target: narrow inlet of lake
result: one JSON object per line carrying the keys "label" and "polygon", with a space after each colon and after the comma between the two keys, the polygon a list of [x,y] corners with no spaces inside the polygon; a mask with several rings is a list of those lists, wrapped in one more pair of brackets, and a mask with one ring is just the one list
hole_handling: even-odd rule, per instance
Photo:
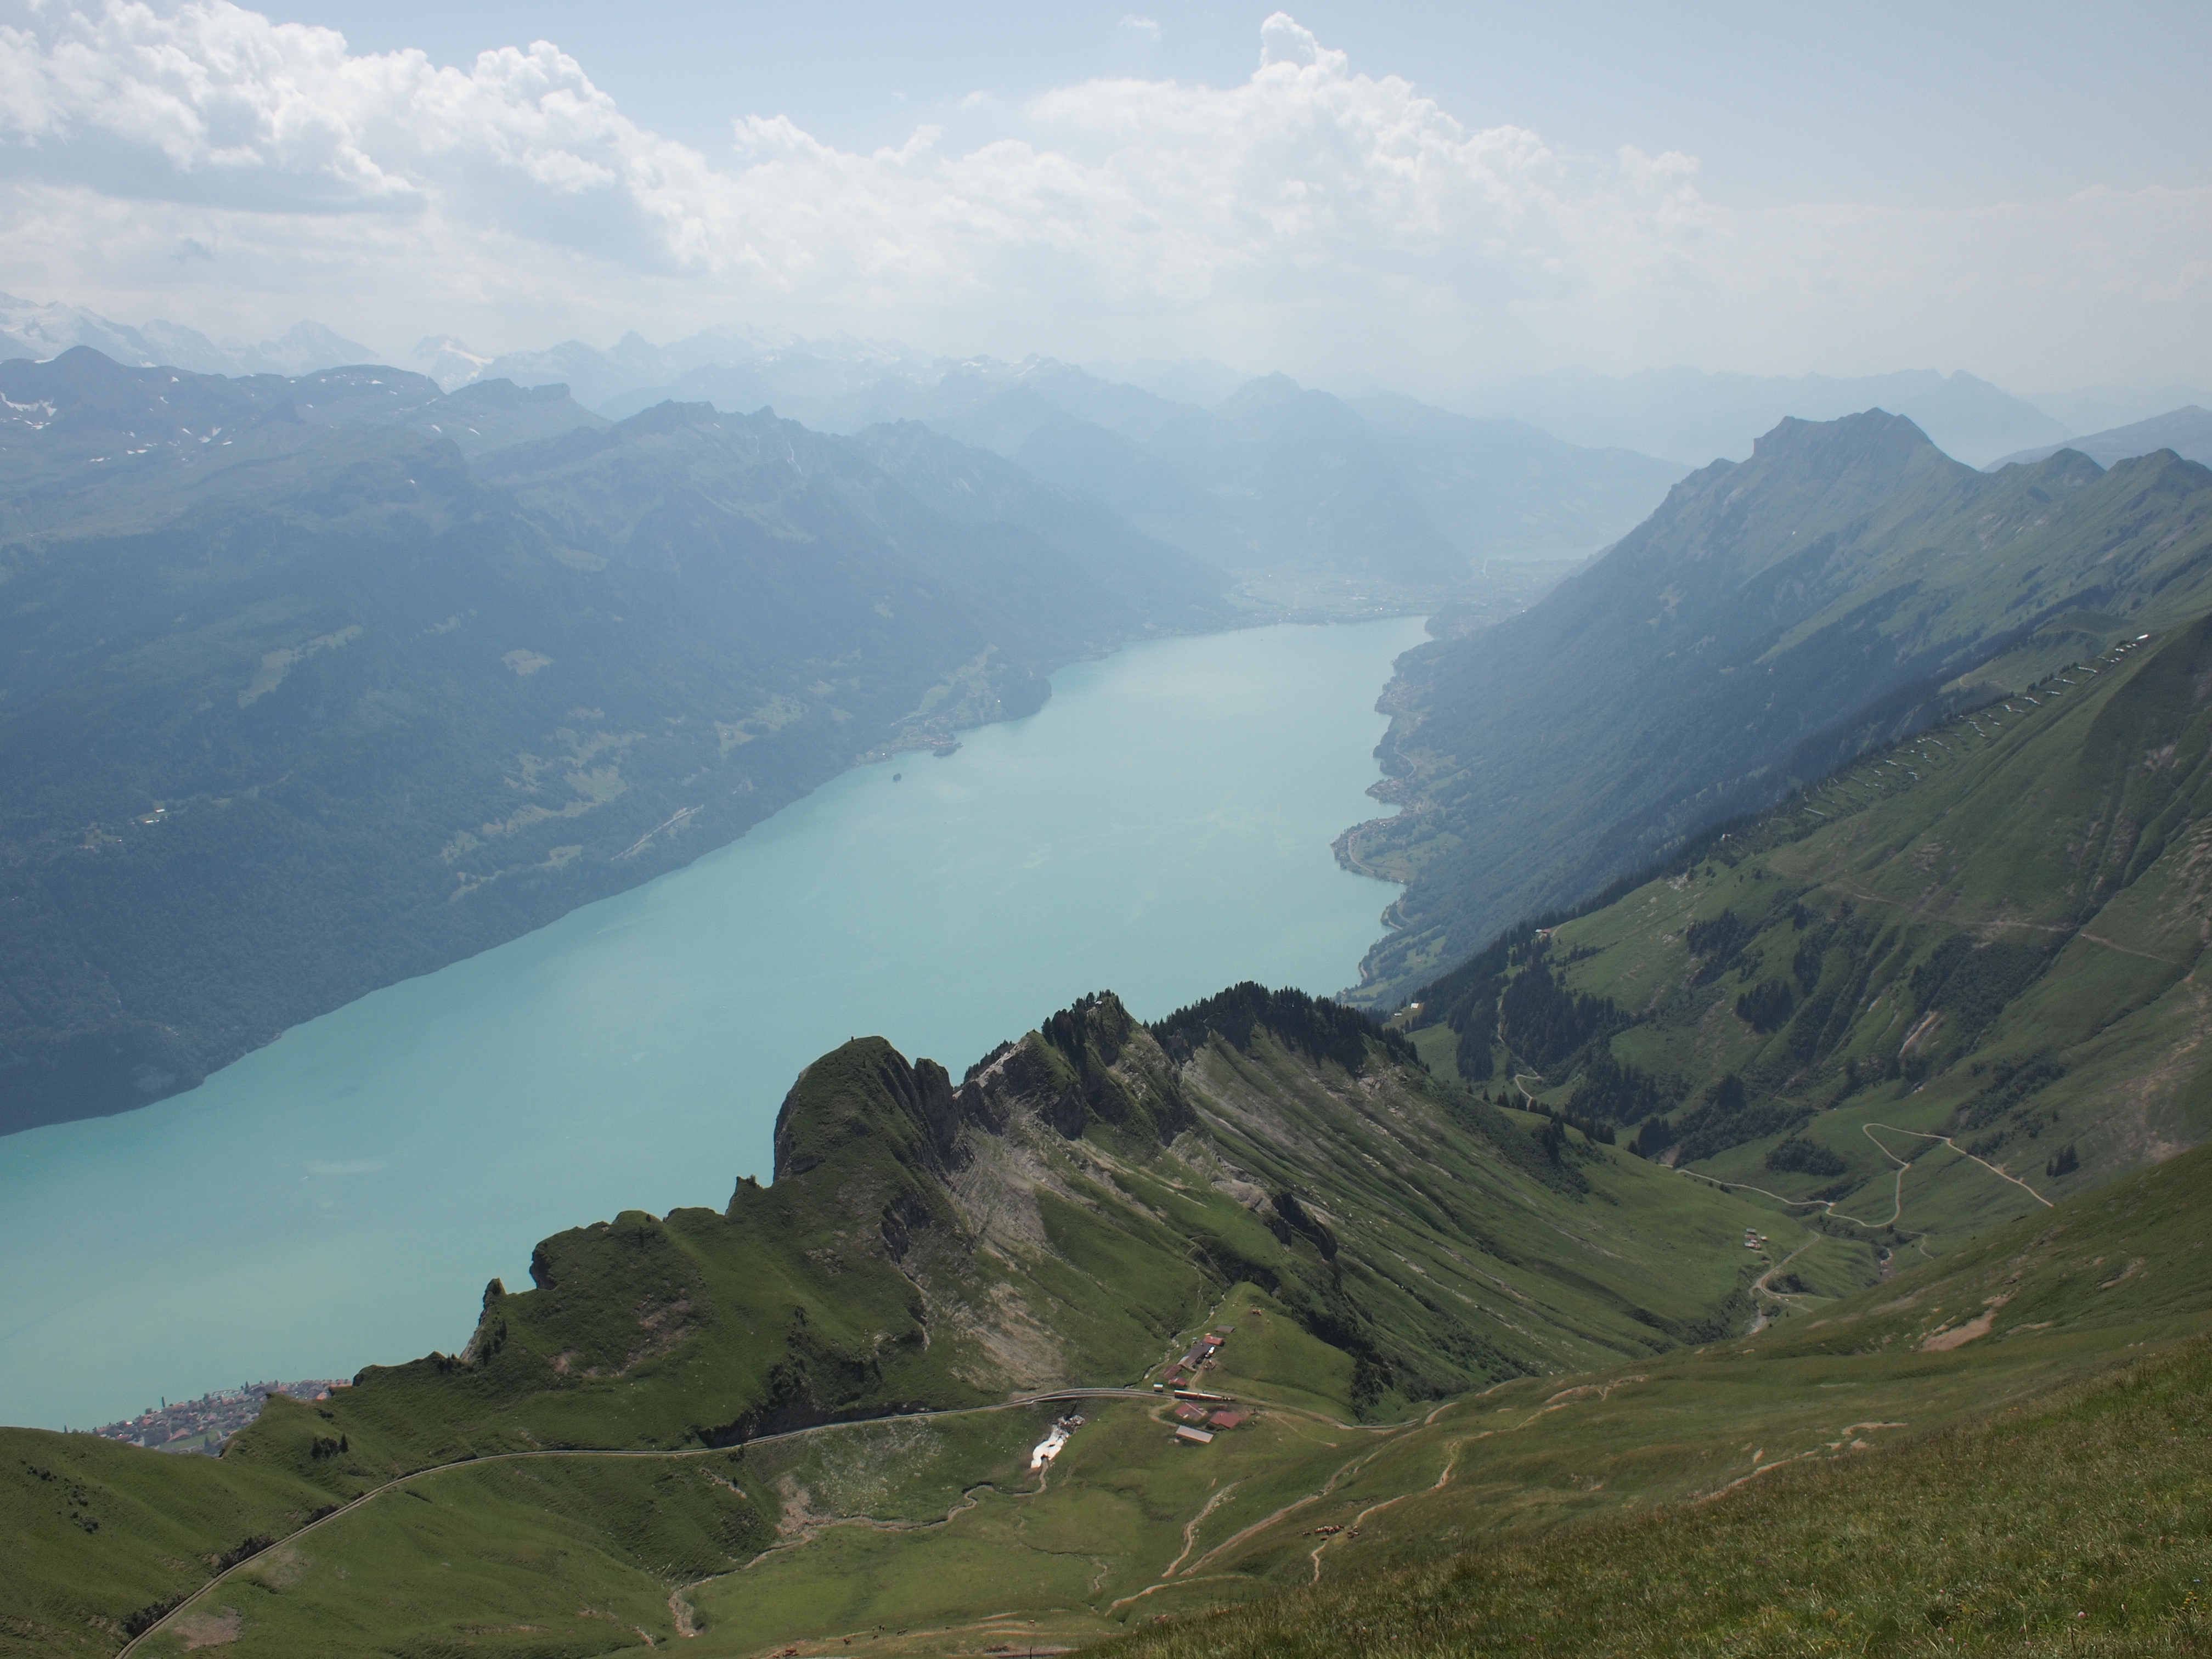
{"label": "narrow inlet of lake", "polygon": [[1157,641],[1060,672],[1040,714],[968,733],[950,758],[916,754],[852,771],[695,864],[465,962],[366,996],[229,1066],[192,1091],[121,1116],[35,1129],[0,1139],[0,1422],[82,1428],[244,1381],[342,1375],[465,1345],[488,1279],[521,1287],[538,1239],[628,1209],[726,1205],[739,1176],[769,1176],[774,1116],[797,1071],[849,1036],[874,1033],[954,1073],[1088,990],[1113,989],[1147,1019],[1245,978],[1328,994],[1352,981],[1395,890],[1339,868],[1330,842],[1377,807],[1365,796],[1385,720],[1373,708],[1395,656],[1425,637],[1418,618]]}

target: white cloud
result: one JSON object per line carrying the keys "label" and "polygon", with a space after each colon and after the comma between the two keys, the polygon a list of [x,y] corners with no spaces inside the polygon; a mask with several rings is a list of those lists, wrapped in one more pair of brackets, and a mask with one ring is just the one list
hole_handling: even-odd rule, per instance
{"label": "white cloud", "polygon": [[635,325],[662,337],[709,321],[762,320],[994,350],[1200,352],[1322,374],[1365,363],[1387,380],[1587,359],[1613,368],[1674,361],[1783,370],[1958,364],[2037,380],[2124,376],[2212,349],[2212,191],[2110,191],[1952,214],[1815,205],[1743,214],[1705,198],[1690,158],[1625,149],[1602,161],[1563,155],[1525,129],[1467,126],[1396,76],[1364,75],[1282,13],[1262,25],[1260,68],[1224,88],[1138,79],[1093,80],[1002,109],[1004,137],[956,155],[927,126],[900,147],[858,155],[823,143],[782,117],[738,119],[731,155],[714,160],[640,125],[550,43],[485,53],[468,70],[437,67],[419,52],[355,55],[334,31],[277,23],[221,0],[73,7],[53,0],[0,33],[0,197],[13,231],[0,258],[0,288],[75,300],[119,315],[180,313],[209,327],[270,329],[303,312],[378,338],[451,329],[482,343],[519,345]]}

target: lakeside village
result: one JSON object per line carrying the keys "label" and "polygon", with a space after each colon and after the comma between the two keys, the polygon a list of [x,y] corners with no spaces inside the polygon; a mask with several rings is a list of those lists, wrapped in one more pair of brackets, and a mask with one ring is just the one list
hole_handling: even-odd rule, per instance
{"label": "lakeside village", "polygon": [[305,1402],[327,1399],[332,1392],[352,1386],[348,1379],[309,1379],[299,1381],[253,1382],[172,1405],[164,1399],[159,1408],[149,1408],[136,1418],[100,1426],[93,1431],[105,1438],[170,1452],[218,1455],[228,1438],[256,1420],[271,1395],[283,1395]]}

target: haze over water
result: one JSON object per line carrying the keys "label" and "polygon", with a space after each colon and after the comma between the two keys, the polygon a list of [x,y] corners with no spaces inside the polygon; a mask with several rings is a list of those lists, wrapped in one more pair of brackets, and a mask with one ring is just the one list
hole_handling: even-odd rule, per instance
{"label": "haze over water", "polygon": [[1343,626],[1286,627],[1146,643],[1056,674],[1053,700],[1036,716],[970,732],[949,760],[917,755],[851,772],[696,864],[442,971],[383,989],[289,1033],[188,1093],[133,1113],[0,1138],[0,1422],[80,1428],[249,1379],[340,1375],[465,1344],[489,1277],[521,1289],[537,1239],[629,1209],[724,1205],[740,1175],[769,1176],[774,1115],[799,1068],[849,1036],[875,1032],[955,1072],[1085,991],[1112,988],[1147,1018],[1247,977],[1328,994],[1352,981],[1395,889],[1340,870],[1329,846],[1343,828],[1380,810],[1365,796],[1385,720],[1372,708],[1396,654],[1425,637],[1418,618]]}

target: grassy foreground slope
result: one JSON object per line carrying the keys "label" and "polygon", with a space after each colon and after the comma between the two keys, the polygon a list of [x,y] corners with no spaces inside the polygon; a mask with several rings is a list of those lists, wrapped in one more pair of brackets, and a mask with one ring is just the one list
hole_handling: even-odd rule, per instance
{"label": "grassy foreground slope", "polygon": [[[215,1463],[132,1454],[80,1437],[0,1431],[0,1491],[9,1507],[8,1606],[33,1653],[56,1631],[93,1644],[204,1584],[210,1565],[398,1480],[407,1483],[313,1533],[301,1559],[330,1561],[347,1537],[391,1535],[334,1576],[251,1574],[295,1612],[249,1615],[276,1652],[313,1629],[326,1651],[429,1649],[496,1626],[538,1626],[583,1583],[635,1628],[666,1632],[672,1586],[739,1565],[787,1504],[728,1452],[768,1436],[895,1413],[1004,1406],[1010,1393],[1073,1384],[1139,1384],[1237,1286],[1285,1332],[1246,1346],[1272,1399],[1333,1421],[1398,1421],[1428,1402],[1505,1379],[1647,1356],[1740,1326],[1753,1271],[1735,1243],[1758,1208],[1613,1151],[1552,1138],[1421,1071],[1403,1046],[1351,1011],[1246,985],[1146,1029],[1109,996],[1089,998],[986,1059],[958,1086],[933,1061],[909,1063],[878,1038],[849,1042],[804,1072],[778,1117],[775,1184],[741,1183],[726,1211],[633,1212],[543,1242],[528,1291],[489,1285],[480,1325],[459,1352],[369,1370],[326,1403],[275,1405]],[[475,1469],[432,1477],[466,1513],[449,1524],[483,1539],[465,1594],[428,1595],[455,1547],[417,1471],[467,1461]],[[101,1527],[56,1524],[34,1464],[66,1472]],[[205,1521],[153,1527],[141,1480],[183,1482]],[[649,1454],[594,1462],[590,1483],[553,1490],[539,1455],[571,1449]],[[362,1576],[386,1570],[421,1590],[363,1601]],[[597,1627],[542,1651],[596,1652]],[[1838,1271],[1869,1279],[1875,1259],[1863,1249]]]}
{"label": "grassy foreground slope", "polygon": [[[1951,1257],[1746,1342],[1539,1390],[1522,1383],[1448,1408],[1374,1464],[1403,1466],[1304,1510],[1278,1550],[1306,1583],[1292,1595],[1135,1636],[1103,1651],[1173,1659],[1240,1656],[2041,1653],[2190,1655],[2212,1645],[2212,1278],[2205,1264],[2212,1155],[2202,1150],[1987,1235]],[[1313,1526],[1346,1524],[1316,1544]]]}
{"label": "grassy foreground slope", "polygon": [[2202,1061],[2212,1012],[2203,951],[2212,921],[2206,818],[2212,799],[2212,618],[2106,653],[1837,773],[1764,818],[1692,850],[1668,873],[1543,935],[1524,927],[1420,994],[1416,1040],[1430,1057],[1489,1090],[1528,1095],[1633,1139],[1647,1155],[1765,1190],[1889,1245],[1981,1227],[2194,1144],[2212,1130],[2212,1073]]}
{"label": "grassy foreground slope", "polygon": [[[313,1651],[599,1653],[692,1631],[689,1652],[947,1655],[1077,1644],[1229,1605],[1246,1611],[1172,1628],[1139,1644],[1178,1652],[1490,1651],[1537,1644],[1556,1652],[1910,1650],[1913,1640],[1985,1637],[2091,1613],[2090,1638],[2164,1638],[2180,1577],[2204,1575],[2212,1278],[2203,1272],[2212,1153],[2197,1152],[1974,1240],[1953,1255],[1844,1298],[1801,1298],[1801,1315],[1758,1334],[1560,1376],[1515,1379],[1382,1425],[1358,1427],[1297,1385],[1328,1378],[1328,1355],[1257,1285],[1234,1285],[1195,1321],[1237,1325],[1218,1381],[1260,1414],[1206,1449],[1176,1445],[1154,1401],[1085,1401],[1090,1419],[1042,1479],[1025,1462],[1048,1410],[1018,1407],[821,1428],[782,1442],[627,1460],[555,1456],[457,1468],[246,1565],[191,1616],[234,1624],[238,1655]],[[701,1500],[743,1492],[751,1522],[717,1540],[702,1524]],[[2154,1369],[2103,1394],[2092,1386],[2147,1357]],[[617,1576],[606,1565],[625,1543],[642,1559]],[[1842,1245],[1820,1236],[1802,1262]]]}

